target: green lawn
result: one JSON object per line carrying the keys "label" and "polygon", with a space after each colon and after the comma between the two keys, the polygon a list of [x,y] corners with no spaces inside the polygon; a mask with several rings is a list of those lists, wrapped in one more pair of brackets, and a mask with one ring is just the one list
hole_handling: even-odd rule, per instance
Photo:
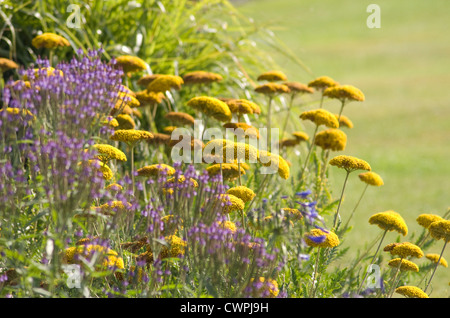
{"label": "green lawn", "polygon": [[[347,149],[342,154],[353,155],[367,160],[375,171],[383,177],[385,185],[379,188],[369,188],[353,221],[355,228],[347,237],[345,244],[361,247],[381,231],[376,226],[368,225],[367,219],[374,213],[387,210],[395,210],[404,216],[411,234],[421,229],[414,220],[420,213],[434,213],[442,215],[450,205],[450,46],[449,23],[450,4],[448,0],[419,1],[403,0],[390,1],[310,0],[255,0],[237,5],[242,12],[251,17],[260,25],[269,25],[276,34],[309,68],[310,73],[276,51],[270,52],[291,81],[307,82],[317,76],[328,75],[343,84],[353,84],[365,93],[366,101],[362,103],[349,103],[344,110],[344,114],[350,117],[355,126],[352,130],[346,130],[348,137]],[[350,179],[341,211],[344,216],[351,211],[363,188],[355,172]],[[433,297],[449,297],[450,269],[439,268],[434,281]],[[381,9],[381,29],[369,29],[366,25],[367,14],[366,9],[369,3],[377,3]],[[331,169],[334,196],[339,193],[344,177],[342,172]],[[328,101],[324,107],[336,113],[339,109],[338,101]],[[442,241],[432,247],[432,252],[440,252]],[[395,234],[389,233],[386,243],[396,238]],[[443,255],[450,260],[450,247]],[[312,127],[305,124],[307,131],[312,133]],[[304,109],[296,108],[297,115]],[[403,240],[412,239],[409,235]]]}

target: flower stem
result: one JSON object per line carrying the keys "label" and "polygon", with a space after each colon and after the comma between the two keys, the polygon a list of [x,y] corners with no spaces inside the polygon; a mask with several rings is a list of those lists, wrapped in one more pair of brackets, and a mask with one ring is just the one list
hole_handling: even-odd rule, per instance
{"label": "flower stem", "polygon": [[391,298],[392,298],[393,293],[394,293],[396,282],[397,277],[400,271],[401,266],[402,264],[403,258],[404,257],[400,258],[399,265],[397,267],[396,272],[392,280],[392,285],[390,290],[388,294],[390,299]]}
{"label": "flower stem", "polygon": [[[380,243],[379,243],[376,251],[370,263],[371,266],[375,260],[377,255],[378,255],[379,250],[387,232],[387,230],[385,230],[381,238]],[[362,287],[366,279],[369,272],[367,270],[365,274],[365,275],[357,291],[357,294],[359,294]]]}
{"label": "flower stem", "polygon": [[338,216],[340,219],[339,213],[343,197],[343,196],[348,179],[350,172],[351,171],[347,171],[347,173],[344,182],[340,197],[338,207],[335,214],[334,218],[334,222],[333,229],[334,227],[336,231],[337,229],[337,222]]}
{"label": "flower stem", "polygon": [[267,142],[268,150],[271,151],[271,111],[272,101],[273,97],[269,95],[268,105],[267,122]]}
{"label": "flower stem", "polygon": [[310,290],[311,299],[315,297],[315,292],[317,287],[315,283],[316,275],[317,275],[317,271],[320,255],[320,249],[318,246],[317,251],[317,253],[316,258],[314,270],[312,278],[311,292]]}
{"label": "flower stem", "polygon": [[309,160],[312,150],[314,147],[314,143],[316,134],[319,126],[317,125],[316,124],[315,130],[313,134],[313,136],[308,153],[304,163],[300,177],[302,179],[303,179],[304,173],[308,164]]}
{"label": "flower stem", "polygon": [[281,136],[282,139],[284,136],[285,130],[286,130],[289,119],[290,112],[293,104],[293,100],[294,100],[296,94],[292,94],[291,97],[287,112],[285,120],[282,131]]}
{"label": "flower stem", "polygon": [[363,197],[368,187],[368,185],[367,183],[359,199],[352,212],[344,226],[343,230],[344,232],[347,228],[349,224],[349,223],[353,216]]}
{"label": "flower stem", "polygon": [[448,242],[449,241],[445,241],[444,245],[439,258],[437,262],[436,263],[435,267],[431,276],[428,282],[426,288],[425,286],[424,292],[426,292],[426,291],[430,285],[432,278],[433,278],[437,268],[439,265],[444,251]]}

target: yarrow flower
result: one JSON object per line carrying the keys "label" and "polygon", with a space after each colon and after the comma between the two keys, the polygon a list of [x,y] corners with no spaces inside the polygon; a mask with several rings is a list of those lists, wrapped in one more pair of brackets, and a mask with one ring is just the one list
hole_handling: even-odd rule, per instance
{"label": "yarrow flower", "polygon": [[118,123],[117,124],[116,129],[121,130],[130,130],[135,128],[136,124],[134,120],[130,115],[126,114],[119,114],[119,116],[118,114],[114,120]]}
{"label": "yarrow flower", "polygon": [[244,210],[245,205],[244,201],[237,197],[233,195],[229,194],[221,194],[217,197],[219,204],[223,205],[222,206],[222,212],[226,214],[230,213],[234,211],[240,211]]}
{"label": "yarrow flower", "polygon": [[53,48],[59,47],[70,46],[70,45],[69,41],[65,38],[61,36],[54,33],[51,33],[47,32],[37,36],[33,39],[31,43],[34,47],[40,49],[38,48],[55,49]]}
{"label": "yarrow flower", "polygon": [[187,106],[191,107],[202,112],[207,116],[210,116],[220,121],[224,122],[228,122],[231,120],[232,116],[231,112],[227,104],[223,102],[216,98],[204,96],[196,97],[191,99],[187,102]]}
{"label": "yarrow flower", "polygon": [[388,264],[390,267],[397,268],[400,266],[400,271],[410,271],[419,272],[419,267],[414,262],[404,259],[400,258],[396,258],[389,261]]}
{"label": "yarrow flower", "polygon": [[19,67],[18,64],[11,60],[6,58],[0,57],[0,71],[3,72],[4,72],[11,69],[16,69]]}
{"label": "yarrow flower", "polygon": [[317,229],[313,229],[305,234],[304,237],[305,242],[308,246],[326,248],[330,248],[338,246],[340,243],[338,236],[334,233],[330,231],[324,231],[320,229],[316,228]]}
{"label": "yarrow flower", "polygon": [[402,258],[411,257],[422,258],[424,254],[420,247],[416,245],[409,242],[405,242],[401,243],[394,243],[394,245],[388,245],[388,249],[384,249],[385,251],[389,251],[392,255],[397,255],[401,257]]}
{"label": "yarrow flower", "polygon": [[218,98],[227,104],[231,112],[239,115],[246,114],[260,114],[261,110],[259,106],[255,103],[246,99],[223,98],[222,98]]}
{"label": "yarrow flower", "polygon": [[252,190],[244,186],[235,186],[237,187],[233,187],[227,190],[226,193],[227,194],[233,195],[239,198],[245,203],[251,201],[256,195]]}
{"label": "yarrow flower", "polygon": [[289,89],[290,88],[285,85],[277,83],[272,82],[268,83],[267,83],[257,86],[255,89],[256,92],[261,93],[265,95],[268,95],[273,96],[285,93],[289,93]]}
{"label": "yarrow flower", "polygon": [[97,157],[100,161],[105,162],[105,163],[112,159],[115,159],[121,161],[127,161],[127,158],[125,154],[120,150],[113,146],[106,144],[96,144],[92,146],[99,154]]}
{"label": "yarrow flower", "polygon": [[441,240],[441,239],[447,242],[450,241],[450,220],[443,220],[439,221],[436,221],[430,224],[428,228],[430,234],[433,238],[437,240]]}
{"label": "yarrow flower", "polygon": [[445,258],[440,256],[440,254],[430,253],[429,253],[425,255],[426,258],[430,260],[434,263],[438,263],[444,267],[448,267],[448,263]]}
{"label": "yarrow flower", "polygon": [[304,132],[298,131],[294,131],[296,132],[292,132],[292,134],[297,140],[302,141],[307,141],[309,138],[308,134],[307,134]]}
{"label": "yarrow flower", "polygon": [[[227,123],[222,126],[226,129],[231,127],[234,131],[234,135],[240,136],[237,138],[240,139],[240,137],[248,136],[248,137],[253,138],[259,139],[260,137],[259,130],[256,128],[252,126],[245,123]],[[239,131],[240,128],[243,131]]]}
{"label": "yarrow flower", "polygon": [[334,114],[335,116],[339,121],[339,127],[346,127],[350,129],[354,127],[353,123],[348,117],[344,115]]}
{"label": "yarrow flower", "polygon": [[310,94],[314,93],[314,89],[306,85],[299,82],[284,82],[283,85],[286,85],[289,89],[291,94],[295,94],[306,93]]}
{"label": "yarrow flower", "polygon": [[440,216],[435,214],[422,214],[418,216],[416,220],[418,223],[420,225],[428,229],[429,227],[433,222],[445,220]]}
{"label": "yarrow flower", "polygon": [[378,225],[382,229],[388,231],[396,231],[405,236],[407,235],[408,231],[407,225],[401,215],[394,211],[388,209],[388,211],[377,213],[373,215],[369,218],[369,223]]}
{"label": "yarrow flower", "polygon": [[342,102],[350,100],[353,101],[364,101],[365,97],[361,90],[351,85],[338,85],[336,86],[330,87],[325,90],[323,94],[328,97],[338,99],[342,101]]}
{"label": "yarrow flower", "polygon": [[157,177],[165,175],[170,176],[174,174],[175,174],[176,170],[172,166],[165,164],[152,164],[154,165],[149,165],[141,168],[137,170],[137,172],[139,176],[152,177]]}
{"label": "yarrow flower", "polygon": [[308,86],[314,88],[321,90],[323,90],[329,87],[332,87],[337,85],[340,84],[331,78],[332,77],[326,76],[322,76],[313,80],[308,83]]}
{"label": "yarrow flower", "polygon": [[368,171],[370,172],[361,173],[358,175],[361,181],[362,181],[369,185],[376,186],[381,186],[384,184],[383,180],[379,175],[374,172]]}
{"label": "yarrow flower", "polygon": [[429,296],[423,291],[419,288],[415,286],[402,286],[395,289],[395,292],[401,295],[405,296],[409,298],[429,298]]}
{"label": "yarrow flower", "polygon": [[153,134],[147,131],[142,130],[126,129],[118,129],[120,130],[116,130],[112,136],[110,136],[110,139],[115,141],[119,141],[127,143],[129,145],[135,145],[137,142],[144,141],[151,139],[153,139]]}
{"label": "yarrow flower", "polygon": [[130,55],[123,55],[116,58],[116,65],[121,67],[126,75],[128,73],[133,73],[145,70],[147,67],[145,61],[138,57]]}
{"label": "yarrow flower", "polygon": [[182,85],[184,84],[184,82],[182,78],[178,76],[174,75],[159,75],[153,80],[149,83],[147,87],[147,91],[152,92],[164,92],[172,90],[170,89],[180,90]]}
{"label": "yarrow flower", "polygon": [[275,280],[271,279],[270,278],[266,279],[264,277],[260,277],[256,280],[252,278],[250,282],[250,286],[246,289],[250,296],[252,297],[259,298],[263,297],[268,298],[275,298],[279,295],[279,291],[278,284]]}
{"label": "yarrow flower", "polygon": [[237,164],[233,163],[226,163],[220,164],[214,164],[206,168],[207,171],[210,176],[214,176],[220,174],[222,168],[222,171],[223,179],[226,180],[232,181],[238,178],[240,173],[240,175],[244,175],[246,174],[245,169],[241,166],[240,168]]}
{"label": "yarrow flower", "polygon": [[221,82],[224,78],[220,75],[212,72],[200,71],[195,71],[187,73],[183,76],[183,80],[186,85],[199,84],[209,84],[215,82]]}
{"label": "yarrow flower", "polygon": [[164,117],[170,121],[176,124],[181,125],[194,125],[194,123],[195,119],[190,115],[186,113],[182,112],[167,112]]}
{"label": "yarrow flower", "polygon": [[338,129],[331,128],[320,132],[316,134],[314,142],[315,144],[323,149],[327,150],[328,149],[334,151],[342,151],[345,149],[347,141],[347,135],[342,131]]}
{"label": "yarrow flower", "polygon": [[289,178],[290,174],[290,169],[289,165],[285,159],[279,155],[277,155],[270,153],[271,152],[261,150],[259,153],[259,162],[265,167],[272,168],[276,168],[278,173],[282,178],[286,180]]}
{"label": "yarrow flower", "polygon": [[299,117],[303,120],[309,120],[313,122],[316,126],[324,125],[330,128],[337,128],[339,127],[339,123],[335,116],[333,114],[326,110],[322,109],[314,109],[316,110],[304,111]]}
{"label": "yarrow flower", "polygon": [[348,172],[354,171],[357,170],[366,170],[370,171],[371,169],[370,165],[365,161],[361,159],[351,156],[344,155],[340,155],[333,158],[329,161],[329,164],[336,167],[344,169]]}
{"label": "yarrow flower", "polygon": [[258,76],[257,80],[260,81],[267,81],[272,82],[279,81],[283,81],[287,80],[287,76],[282,72],[281,71],[271,70],[273,71],[268,71],[263,73]]}

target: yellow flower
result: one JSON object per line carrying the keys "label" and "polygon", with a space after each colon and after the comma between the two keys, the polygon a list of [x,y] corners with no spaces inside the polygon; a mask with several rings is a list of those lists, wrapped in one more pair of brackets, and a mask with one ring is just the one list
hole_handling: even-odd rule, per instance
{"label": "yellow flower", "polygon": [[138,99],[132,95],[129,94],[125,92],[118,92],[117,95],[118,95],[118,99],[115,107],[120,107],[123,105],[127,105],[132,108],[141,106],[140,105],[140,103]]}
{"label": "yellow flower", "polygon": [[244,186],[235,186],[237,187],[233,187],[227,190],[226,194],[230,194],[235,196],[239,198],[245,203],[250,201],[257,195],[251,189]]}
{"label": "yellow flower", "polygon": [[[305,243],[309,246],[316,247],[326,248],[330,248],[338,246],[340,243],[338,236],[334,233],[329,231],[323,231],[320,229],[312,229],[311,231],[307,232],[304,236]],[[321,237],[323,236],[325,237],[323,241],[319,243],[314,241],[312,238]]]}
{"label": "yellow flower", "polygon": [[297,209],[291,208],[283,208],[282,210],[289,215],[290,218],[295,220],[299,220],[303,218],[303,216],[301,212]]}
{"label": "yellow flower", "polygon": [[419,288],[414,286],[402,286],[395,289],[396,294],[397,293],[400,294],[409,298],[429,298],[429,296]]}
{"label": "yellow flower", "polygon": [[276,155],[271,153],[267,151],[260,151],[259,154],[259,159],[258,159],[261,164],[266,167],[277,167],[279,176],[280,176],[284,179],[288,179],[290,175],[290,170],[288,162],[283,158],[279,155]]}
{"label": "yellow flower", "polygon": [[[259,277],[258,280],[260,284],[263,284],[256,290],[255,291],[253,286],[252,291],[252,295],[257,298],[260,298],[264,296],[262,295],[268,295],[265,297],[271,298],[275,298],[278,296],[279,292],[279,288],[277,283],[275,280],[268,278],[267,280],[263,277]],[[254,283],[254,279],[252,278],[250,283],[255,287],[256,283]]]}
{"label": "yellow flower", "polygon": [[259,81],[267,81],[271,82],[278,81],[283,81],[287,80],[287,76],[282,72],[281,71],[271,70],[272,71],[265,72],[259,75],[257,79]]}
{"label": "yellow flower", "polygon": [[[439,254],[431,253],[429,253],[425,255],[425,257],[435,263],[437,263],[439,261],[439,264],[445,267],[448,267],[448,264],[445,258],[443,257],[441,257],[441,259]],[[440,262],[439,259],[440,257]]]}
{"label": "yellow flower", "polygon": [[361,181],[365,182],[367,184],[374,186],[381,186],[384,184],[383,180],[379,175],[374,172],[368,171],[370,172],[361,173],[358,175]]}
{"label": "yellow flower", "polygon": [[117,123],[117,129],[120,130],[130,130],[134,129],[136,125],[135,122],[131,116],[127,114],[118,114],[115,119]]}
{"label": "yellow flower", "polygon": [[163,144],[167,144],[170,142],[171,138],[171,136],[167,134],[159,133],[152,133],[154,137],[154,138],[146,141],[149,143],[158,145]]}
{"label": "yellow flower", "polygon": [[195,97],[191,99],[187,102],[187,106],[188,106],[200,111],[206,115],[214,118],[220,121],[224,122],[228,122],[232,119],[232,114],[227,104],[213,97],[202,96],[200,97]]}
{"label": "yellow flower", "polygon": [[450,220],[440,220],[442,221],[437,221],[430,224],[428,228],[430,235],[437,240],[441,240],[441,239],[447,242],[450,241]]}
{"label": "yellow flower", "polygon": [[153,134],[147,131],[142,130],[124,129],[118,129],[120,130],[116,130],[112,136],[110,136],[110,139],[116,141],[121,141],[126,143],[130,145],[133,145],[138,142],[146,140],[153,139]]}
{"label": "yellow flower", "polygon": [[168,127],[164,127],[163,130],[165,133],[171,134],[177,127],[175,126],[166,126]]}
{"label": "yellow flower", "polygon": [[339,123],[337,119],[333,114],[328,111],[324,109],[314,109],[316,110],[305,111],[299,116],[303,120],[309,120],[316,124],[317,126],[324,125],[330,128],[337,128],[339,127]]}
{"label": "yellow flower", "polygon": [[330,87],[338,85],[339,83],[332,79],[331,77],[327,76],[322,76],[315,79],[308,83],[308,86],[311,87],[322,90],[327,88]]}
{"label": "yellow flower", "polygon": [[172,75],[158,75],[154,80],[149,83],[147,87],[147,91],[154,92],[165,92],[171,90],[171,89],[180,90],[182,85],[184,84],[184,82],[182,78],[178,76]]}
{"label": "yellow flower", "polygon": [[378,225],[382,229],[388,231],[396,231],[400,233],[405,236],[407,235],[408,231],[407,225],[401,215],[389,209],[388,211],[377,213],[373,215],[369,218],[369,223]]}
{"label": "yellow flower", "polygon": [[[222,126],[226,129],[229,128],[235,129],[233,133],[237,136],[242,137],[247,137],[257,139],[261,138],[260,137],[259,130],[256,128],[252,126],[245,123],[227,123]],[[240,132],[239,129],[243,129]]]}
{"label": "yellow flower", "polygon": [[287,138],[283,138],[281,141],[280,139],[279,146],[282,148],[294,147],[300,143],[300,140],[296,138],[292,139]]}
{"label": "yellow flower", "polygon": [[214,82],[219,82],[223,80],[222,76],[218,74],[210,72],[202,71],[194,71],[188,73],[183,76],[184,83],[188,85],[193,84],[208,84]]}
{"label": "yellow flower", "polygon": [[422,214],[418,216],[419,217],[415,220],[419,223],[418,224],[428,229],[429,227],[433,222],[440,221],[444,220],[441,216],[433,214]]}
{"label": "yellow flower", "polygon": [[99,152],[98,159],[102,161],[102,162],[106,162],[111,159],[116,159],[120,161],[127,161],[126,155],[121,151],[115,147],[107,144],[96,144],[92,146],[95,149]]}
{"label": "yellow flower", "polygon": [[314,89],[306,85],[299,82],[284,82],[286,83],[282,83],[287,86],[292,94],[305,93],[311,94],[314,93]]}
{"label": "yellow flower", "polygon": [[420,247],[416,245],[409,242],[405,242],[403,243],[399,243],[394,246],[393,247],[390,251],[391,255],[398,255],[402,258],[405,258],[410,256],[413,257],[419,258],[423,257],[424,254]]}
{"label": "yellow flower", "polygon": [[180,255],[184,255],[188,243],[181,238],[175,235],[170,235],[165,237],[165,241],[168,243],[169,247],[163,246],[162,250],[161,251],[161,258],[174,257],[176,257]]}
{"label": "yellow flower", "polygon": [[292,134],[297,140],[302,141],[306,141],[310,138],[309,137],[305,132],[297,131],[295,132],[292,133]]}
{"label": "yellow flower", "polygon": [[176,171],[173,167],[166,164],[152,164],[154,165],[149,165],[144,167],[137,170],[137,172],[139,176],[152,177],[157,177],[161,175],[165,175],[169,176],[174,175]]}
{"label": "yellow flower", "polygon": [[331,128],[320,132],[316,134],[314,143],[318,146],[324,149],[329,149],[333,151],[342,151],[346,148],[347,136],[342,130]]}
{"label": "yellow flower", "polygon": [[[166,187],[172,185],[175,181],[175,177],[172,177],[165,182],[164,186]],[[198,184],[196,180],[192,178],[189,178],[189,184],[195,188],[199,187],[198,186]],[[182,184],[186,183],[186,179],[183,175],[179,175],[181,176],[178,176],[178,180],[177,182],[178,184]]]}
{"label": "yellow flower", "polygon": [[340,155],[331,159],[329,162],[330,165],[339,167],[340,168],[344,169],[348,172],[350,172],[356,170],[366,170],[370,171],[371,169],[370,165],[365,161],[361,159],[352,156]]}
{"label": "yellow flower", "polygon": [[160,104],[165,97],[165,95],[161,92],[153,92],[145,90],[136,93],[136,98],[139,102],[139,103],[143,105],[147,104],[152,105],[156,104]]}
{"label": "yellow flower", "polygon": [[238,160],[242,162],[246,160],[252,163],[257,162],[259,155],[258,149],[251,145],[245,143],[237,142],[229,142],[222,148],[223,160],[225,162],[233,162],[234,160]]}
{"label": "yellow flower", "polygon": [[89,258],[93,258],[95,254],[99,255],[98,259],[100,262],[99,267],[102,269],[110,268],[117,269],[124,269],[124,263],[122,258],[118,256],[117,252],[104,246],[91,244],[87,244],[85,245],[80,245],[73,247],[67,248],[64,252],[62,260],[63,264],[83,264],[82,260],[77,260],[77,256],[89,259]]}
{"label": "yellow flower", "polygon": [[272,96],[284,93],[289,93],[289,88],[285,85],[271,82],[269,83],[263,84],[256,87],[255,90],[256,92]]}
{"label": "yellow flower", "polygon": [[116,200],[109,203],[106,203],[102,205],[93,208],[102,214],[106,215],[110,215],[126,213],[128,211],[132,208],[131,204],[127,202],[126,206],[122,201]]}
{"label": "yellow flower", "polygon": [[[241,165],[240,170],[237,164],[231,163],[223,163],[222,166],[222,171],[223,179],[231,181],[234,180],[239,177],[239,171],[240,171],[241,176],[246,174],[245,170]],[[210,176],[214,176],[215,175],[220,174],[220,163],[209,166],[209,167],[205,168]]]}
{"label": "yellow flower", "polygon": [[343,102],[347,100],[360,101],[364,101],[365,97],[361,90],[351,85],[338,85],[336,86],[330,87],[325,90],[323,94],[325,96],[343,101]]}
{"label": "yellow flower", "polygon": [[[31,120],[35,120],[36,118],[29,110],[22,108],[12,107],[8,107],[7,106],[6,111],[8,114],[13,116],[13,118],[9,118],[8,120],[18,120],[21,122],[22,122],[24,118],[30,118]],[[0,109],[0,118],[2,115],[2,111],[3,113],[4,109]]]}
{"label": "yellow flower", "polygon": [[162,75],[163,74],[151,74],[149,75],[145,75],[140,78],[137,82],[138,85],[142,87],[146,87],[154,80],[158,77]]}
{"label": "yellow flower", "polygon": [[218,222],[217,224],[222,227],[229,230],[233,233],[235,233],[237,229],[236,224],[230,221],[226,221],[222,222]]}
{"label": "yellow flower", "polygon": [[[400,271],[410,271],[419,272],[419,267],[415,263],[408,260],[399,258],[397,258],[390,260],[388,263],[389,266],[394,268],[398,268],[399,265],[400,267]],[[401,259],[401,263],[400,265],[400,261]]]}
{"label": "yellow flower", "polygon": [[194,125],[194,123],[195,119],[190,115],[186,113],[182,112],[168,112],[164,117],[170,121],[180,125]]}
{"label": "yellow flower", "polygon": [[[48,76],[46,77],[53,76],[63,76],[63,72],[52,67],[44,67],[42,68],[36,68],[32,71],[34,71],[34,75],[36,79],[41,75]],[[23,80],[26,81],[30,80],[29,79],[27,74],[24,74],[23,76]]]}
{"label": "yellow flower", "polygon": [[221,204],[223,213],[230,213],[233,211],[240,211],[244,210],[245,205],[244,201],[237,197],[233,195],[229,194],[222,194],[218,195],[218,200]]}
{"label": "yellow flower", "polygon": [[97,168],[102,173],[103,177],[105,180],[109,180],[113,178],[113,173],[111,169],[105,164],[104,164],[100,162],[102,161],[94,159],[96,160],[88,160],[88,164]]}
{"label": "yellow flower", "polygon": [[106,189],[112,191],[119,191],[123,190],[123,186],[117,183],[113,183],[109,185],[104,189]]}
{"label": "yellow flower", "polygon": [[337,119],[339,119],[339,127],[345,127],[350,128],[350,129],[354,127],[354,126],[351,120],[346,116],[341,114],[340,119],[339,118],[339,114],[334,114]]}
{"label": "yellow flower", "polygon": [[13,61],[9,59],[0,57],[0,68],[1,72],[4,72],[11,69],[16,69],[20,66]]}
{"label": "yellow flower", "polygon": [[261,110],[259,106],[255,103],[251,101],[245,99],[223,98],[219,98],[219,99],[227,104],[229,108],[232,113],[241,114],[260,114]]}
{"label": "yellow flower", "polygon": [[120,66],[123,70],[125,74],[128,73],[133,73],[145,70],[147,67],[145,61],[138,57],[129,55],[123,55],[116,58],[117,65]]}
{"label": "yellow flower", "polygon": [[70,46],[70,45],[69,41],[65,38],[61,36],[54,33],[44,33],[40,35],[39,35],[32,39],[31,45],[38,49],[41,48],[52,49],[57,47]]}

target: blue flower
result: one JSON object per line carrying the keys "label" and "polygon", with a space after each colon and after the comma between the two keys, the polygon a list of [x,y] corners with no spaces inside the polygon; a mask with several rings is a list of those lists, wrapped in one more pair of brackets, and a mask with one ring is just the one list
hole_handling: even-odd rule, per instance
{"label": "blue flower", "polygon": [[305,237],[309,238],[308,239],[317,244],[319,244],[325,241],[326,240],[326,236],[325,235],[317,236],[311,236],[309,235]]}
{"label": "blue flower", "polygon": [[305,199],[306,198],[312,193],[312,191],[308,189],[308,190],[300,192],[296,192],[295,195],[300,197],[301,198]]}

